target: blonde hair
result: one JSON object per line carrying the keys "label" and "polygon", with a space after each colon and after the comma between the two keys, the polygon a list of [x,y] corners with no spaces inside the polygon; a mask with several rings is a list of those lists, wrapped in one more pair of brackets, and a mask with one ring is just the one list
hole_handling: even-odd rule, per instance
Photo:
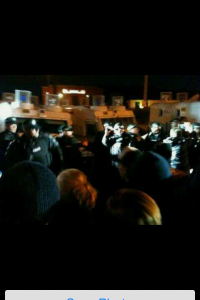
{"label": "blonde hair", "polygon": [[80,206],[90,210],[94,208],[96,204],[97,194],[97,192],[88,181],[88,180],[84,173],[76,169],[68,169],[59,174],[57,180],[60,191],[61,197],[61,199],[65,200],[68,196],[74,196],[76,200],[77,199]]}
{"label": "blonde hair", "polygon": [[131,189],[122,189],[115,193],[112,197],[108,199],[107,204],[107,211],[114,217],[119,220],[127,222],[127,224],[132,225],[162,225],[162,218],[159,207],[153,199],[148,195],[140,191]]}

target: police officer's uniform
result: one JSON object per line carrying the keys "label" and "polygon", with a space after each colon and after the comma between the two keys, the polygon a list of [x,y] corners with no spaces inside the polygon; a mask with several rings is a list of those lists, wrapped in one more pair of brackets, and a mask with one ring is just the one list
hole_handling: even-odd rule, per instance
{"label": "police officer's uniform", "polygon": [[185,138],[170,138],[169,141],[171,141],[172,152],[171,163],[171,167],[175,169],[181,170],[187,172],[189,172],[189,163],[188,150],[188,146],[187,142]]}
{"label": "police officer's uniform", "polygon": [[106,138],[106,146],[110,148],[110,152],[112,164],[112,166],[118,167],[119,163],[119,159],[118,158],[122,151],[126,146],[129,146],[131,139],[129,135],[127,133],[123,132],[121,135],[117,135],[109,136]]}
{"label": "police officer's uniform", "polygon": [[[58,143],[54,138],[50,136],[46,136],[40,133],[39,137],[30,139],[24,134],[22,137],[10,144],[6,155],[7,165],[8,169],[19,162],[24,161],[31,161],[38,162],[44,165],[52,170],[55,174],[59,174],[62,169],[62,153]],[[31,129],[32,128],[39,129],[39,126],[35,120],[27,120],[26,126]],[[34,121],[34,124],[30,123]]]}
{"label": "police officer's uniform", "polygon": [[150,132],[147,136],[145,140],[145,150],[147,151],[151,151],[157,143],[159,143],[163,142],[163,141],[166,137],[162,129],[160,124],[158,123],[154,123],[151,125],[156,124],[160,127],[160,131],[158,133]]}
{"label": "police officer's uniform", "polygon": [[[130,142],[129,146],[133,147],[143,152],[144,152],[145,148],[145,143],[144,139],[141,138],[139,141],[137,134],[131,133],[133,132],[128,132],[128,134],[130,138]],[[135,128],[139,128],[138,127],[136,124],[133,124],[129,125],[127,129],[128,131]],[[139,136],[140,138],[140,135]]]}
{"label": "police officer's uniform", "polygon": [[[189,156],[191,168],[193,169],[197,166],[200,161],[200,137],[197,133],[196,131],[193,131],[190,136],[189,151]],[[193,126],[193,128],[200,128],[200,123],[194,123]]]}
{"label": "police officer's uniform", "polygon": [[[63,165],[64,169],[74,168],[81,169],[82,169],[83,165],[83,162],[81,153],[79,149],[78,140],[73,136],[69,137],[64,135],[61,137],[59,137],[56,139],[59,144],[63,154]],[[65,131],[73,131],[72,127],[70,126],[63,126],[62,130]]]}
{"label": "police officer's uniform", "polygon": [[[9,131],[7,129],[1,133],[0,134],[0,171],[4,171],[5,167],[5,155],[8,147],[10,143],[17,139],[18,137],[17,133],[13,133]],[[5,120],[5,124],[17,124],[17,119],[15,118],[10,117]]]}

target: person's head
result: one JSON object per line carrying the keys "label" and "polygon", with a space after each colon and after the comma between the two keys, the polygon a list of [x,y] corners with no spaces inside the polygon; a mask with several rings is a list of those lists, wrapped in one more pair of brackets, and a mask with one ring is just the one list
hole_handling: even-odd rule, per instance
{"label": "person's head", "polygon": [[129,173],[129,171],[133,166],[136,162],[138,158],[142,155],[142,151],[141,153],[138,149],[131,147],[125,147],[119,157],[119,163],[118,167],[121,178],[125,180],[126,181],[128,181]]}
{"label": "person's head", "polygon": [[94,208],[96,204],[97,194],[97,192],[88,181],[88,180],[84,173],[76,169],[68,169],[59,174],[57,180],[60,191],[62,201],[69,199],[69,197],[72,197],[79,207],[86,208],[84,209],[90,210]]}
{"label": "person's head", "polygon": [[23,127],[24,125],[24,132],[27,137],[27,138],[31,139],[38,138],[39,136],[40,127],[36,120],[34,119],[28,119],[24,122]]}
{"label": "person's head", "polygon": [[132,133],[133,134],[138,135],[140,131],[139,127],[135,124],[132,124],[128,126],[127,129],[128,133]]}
{"label": "person's head", "polygon": [[155,134],[156,134],[160,133],[161,129],[162,128],[160,123],[155,122],[151,124],[151,132]]}
{"label": "person's head", "polygon": [[16,133],[17,129],[17,119],[12,117],[8,118],[5,120],[5,123],[7,131],[11,132],[12,133]]}
{"label": "person's head", "polygon": [[59,137],[62,137],[63,135],[63,127],[66,125],[61,125],[60,127],[59,125],[58,131]]}
{"label": "person's head", "polygon": [[194,123],[193,125],[193,129],[199,136],[200,134],[200,123]]}
{"label": "person's head", "polygon": [[2,199],[1,204],[0,213],[0,217],[1,221],[8,223],[20,225],[26,223],[35,222],[40,219],[43,214],[60,199],[60,195],[55,176],[51,171],[40,163],[32,162],[23,162],[16,165],[5,173],[1,179],[0,184],[0,194]]}
{"label": "person's head", "polygon": [[181,129],[175,128],[173,129],[171,129],[170,132],[170,137],[173,138],[182,138],[183,134],[183,131]]}
{"label": "person's head", "polygon": [[73,130],[72,126],[64,126],[63,129],[63,135],[67,137],[72,137],[73,135]]}
{"label": "person's head", "polygon": [[171,129],[178,128],[180,123],[181,122],[177,119],[173,119],[171,122]]}
{"label": "person's head", "polygon": [[149,151],[143,154],[138,158],[136,162],[133,166],[129,171],[128,178],[131,186],[142,191],[154,196],[155,192],[157,193],[164,192],[159,190],[162,185],[167,185],[169,181],[172,177],[170,166],[166,159],[154,152]]}
{"label": "person's head", "polygon": [[153,148],[153,152],[154,152],[162,156],[163,157],[169,162],[171,161],[172,152],[171,145],[170,145],[166,143],[157,143]]}
{"label": "person's head", "polygon": [[107,211],[111,218],[111,221],[113,221],[113,225],[116,223],[120,225],[132,226],[139,225],[162,225],[162,219],[161,215],[160,210],[155,201],[149,196],[141,191],[129,189],[123,189],[115,193],[107,202]]}
{"label": "person's head", "polygon": [[115,123],[114,130],[114,134],[116,135],[120,135],[118,136],[122,135],[122,134],[125,130],[124,126],[122,125],[124,124],[118,123],[116,125]]}

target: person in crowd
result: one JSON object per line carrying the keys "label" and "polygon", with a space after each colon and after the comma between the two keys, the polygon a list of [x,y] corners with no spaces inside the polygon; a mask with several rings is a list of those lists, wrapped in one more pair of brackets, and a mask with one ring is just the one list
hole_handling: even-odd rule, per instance
{"label": "person in crowd", "polygon": [[128,180],[134,188],[139,189],[145,192],[150,194],[154,199],[153,195],[160,191],[160,187],[166,183],[172,178],[172,174],[168,162],[163,157],[156,153],[149,151],[139,156],[139,157],[130,169],[128,173]]}
{"label": "person in crowd", "polygon": [[189,146],[189,158],[191,169],[194,170],[199,163],[200,161],[200,123],[194,123],[193,126],[193,130],[191,134]]}
{"label": "person in crowd", "polygon": [[138,126],[136,124],[132,124],[128,126],[127,129],[128,134],[130,135],[131,141],[129,146],[136,148],[141,151],[144,151],[145,149],[145,142],[143,138],[142,138],[140,134],[140,130]]}
{"label": "person in crowd", "polygon": [[62,152],[57,141],[53,137],[49,136],[44,136],[40,131],[40,127],[36,120],[32,119],[29,119],[24,122],[24,134],[18,139],[11,143],[7,151],[6,157],[7,163],[7,170],[19,162],[24,161],[28,161],[39,162],[45,166],[51,169],[55,174],[59,174],[62,169],[62,163],[63,159],[62,156]]}
{"label": "person in crowd", "polygon": [[171,129],[178,129],[180,124],[180,120],[176,118],[174,119],[170,122],[171,126]]}
{"label": "person in crowd", "polygon": [[63,127],[66,125],[62,125],[60,126],[59,126],[58,130],[58,134],[57,138],[59,138],[63,137],[64,134],[63,129]]}
{"label": "person in crowd", "polygon": [[40,163],[34,162],[21,162],[6,172],[0,181],[0,221],[4,223],[15,225],[35,224],[44,225],[42,222],[43,215],[60,199],[60,194],[55,175],[50,170]]}
{"label": "person in crowd", "polygon": [[107,128],[106,127],[105,132],[102,142],[105,146],[109,147],[110,151],[112,166],[114,167],[118,167],[118,157],[124,148],[130,144],[130,136],[125,132],[125,128],[124,127],[121,123],[116,123],[118,124],[115,124],[113,132],[115,133],[112,136],[112,131]]}
{"label": "person in crowd", "polygon": [[170,144],[162,142],[163,143],[158,143],[153,147],[152,151],[160,155],[166,159],[168,161],[169,165],[171,165],[172,149]]}
{"label": "person in crowd", "polygon": [[[143,153],[139,150],[135,148],[131,147],[125,147],[119,157],[119,163],[118,170],[119,168],[119,173],[122,179],[127,183],[129,183],[129,171],[132,170],[132,169],[134,165],[142,154]],[[118,186],[119,188],[119,185]]]}
{"label": "person in crowd", "polygon": [[200,139],[200,123],[194,123],[192,124],[193,130],[191,134],[191,138],[198,139]]}
{"label": "person in crowd", "polygon": [[151,151],[156,144],[162,142],[165,138],[166,137],[163,131],[162,125],[160,123],[156,122],[155,122],[150,125],[151,130],[150,133],[145,136],[144,135],[145,143],[145,150],[147,151]]}
{"label": "person in crowd", "polygon": [[136,161],[129,170],[127,174],[127,178],[129,183],[129,187],[135,189],[140,190],[146,193],[152,197],[157,203],[161,210],[163,218],[166,223],[166,214],[168,218],[169,213],[168,208],[170,207],[171,203],[170,199],[174,198],[173,197],[173,193],[171,190],[172,182],[173,178],[170,166],[166,159],[154,152],[149,151],[142,154]]}
{"label": "person in crowd", "polygon": [[97,132],[97,133],[94,140],[95,149],[98,150],[100,146],[101,147],[106,147],[102,144],[102,140],[105,134],[106,129],[108,132],[112,132],[113,134],[113,126],[111,122],[106,122],[103,124],[104,130]]}
{"label": "person in crowd", "polygon": [[106,226],[109,225],[114,227],[119,226],[124,226],[128,228],[139,225],[162,225],[162,218],[160,210],[158,206],[154,200],[149,196],[141,191],[130,189],[122,189],[117,192],[111,197],[109,199],[106,206],[107,210],[107,217],[108,225],[106,221]]}
{"label": "person in crowd", "polygon": [[90,183],[84,173],[76,169],[70,169],[66,170],[59,174],[57,181],[59,187],[61,198],[60,202],[58,203],[50,209],[47,215],[46,222],[50,225],[69,225],[74,227],[89,224],[93,222],[93,211],[96,205],[97,196],[97,192]]}
{"label": "person in crowd", "polygon": [[68,169],[73,168],[82,169],[83,167],[83,162],[81,153],[79,147],[78,140],[74,137],[73,130],[72,126],[65,126],[62,128],[63,132],[63,136],[57,138],[57,142],[59,143],[61,150],[62,148],[63,158],[63,169]]}
{"label": "person in crowd", "polygon": [[187,141],[183,137],[183,133],[181,129],[180,129],[174,128],[176,129],[171,129],[170,134],[170,138],[167,138],[165,141],[166,143],[171,144],[172,149],[171,166],[174,170],[175,169],[187,172],[189,173],[190,170],[189,161],[188,145]]}
{"label": "person in crowd", "polygon": [[70,196],[74,196],[77,202],[80,207],[84,207],[85,209],[90,210],[94,208],[96,203],[97,193],[96,189],[94,189],[88,180],[85,174],[79,170],[75,169],[70,169],[64,171],[60,173],[57,179],[57,182],[60,190],[61,198],[64,202],[66,197]]}
{"label": "person in crowd", "polygon": [[6,165],[6,159],[5,155],[9,144],[18,138],[17,131],[17,119],[13,117],[10,117],[5,120],[5,124],[6,130],[0,133],[0,171],[5,171]]}

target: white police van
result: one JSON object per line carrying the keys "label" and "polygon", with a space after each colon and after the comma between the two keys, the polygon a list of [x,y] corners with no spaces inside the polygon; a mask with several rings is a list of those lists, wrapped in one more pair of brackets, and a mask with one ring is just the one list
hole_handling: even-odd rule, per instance
{"label": "white police van", "polygon": [[180,118],[186,123],[191,123],[200,122],[200,102],[196,101],[198,102],[189,103],[185,102],[175,103],[160,103],[154,104],[151,106],[150,113],[150,123],[154,122],[158,122],[162,124],[165,130],[169,130],[171,121],[176,118]]}

